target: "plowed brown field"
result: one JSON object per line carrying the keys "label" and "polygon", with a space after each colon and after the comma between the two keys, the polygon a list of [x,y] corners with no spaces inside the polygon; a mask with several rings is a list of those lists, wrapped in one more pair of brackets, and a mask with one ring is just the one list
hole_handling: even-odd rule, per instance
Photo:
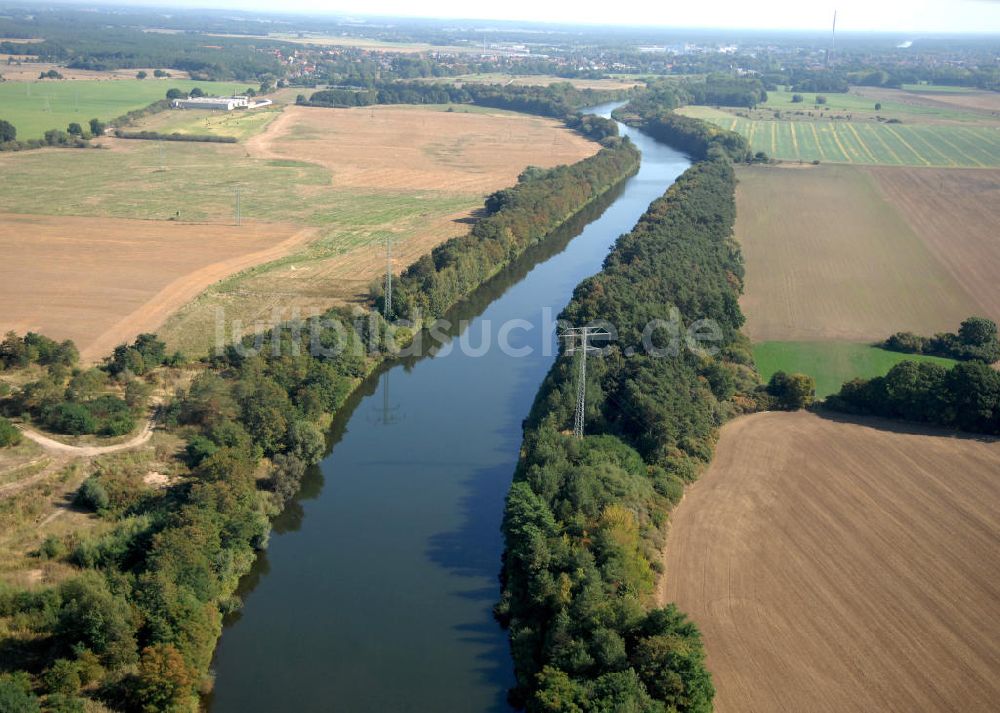
{"label": "plowed brown field", "polygon": [[826,165],[806,168],[752,167],[739,170],[737,237],[745,253],[747,268],[746,291],[742,304],[747,316],[747,334],[755,341],[876,341],[902,329],[924,334],[955,330],[962,319],[977,313],[1000,321],[1000,242],[1000,171],[890,167],[881,168]]}
{"label": "plowed brown field", "polygon": [[74,339],[84,361],[99,360],[119,344],[144,331],[155,331],[171,313],[192,299],[211,284],[239,270],[282,257],[310,238],[313,230],[273,224],[245,224],[241,227],[118,219],[0,214],[0,323],[0,333],[8,330],[41,332],[55,339]]}
{"label": "plowed brown field", "polygon": [[968,438],[881,421],[845,422],[803,412],[756,414],[725,425],[714,462],[674,512],[668,543],[661,596],[689,613],[702,629],[717,692],[717,713],[982,712],[995,711],[1000,690],[1000,442]]}

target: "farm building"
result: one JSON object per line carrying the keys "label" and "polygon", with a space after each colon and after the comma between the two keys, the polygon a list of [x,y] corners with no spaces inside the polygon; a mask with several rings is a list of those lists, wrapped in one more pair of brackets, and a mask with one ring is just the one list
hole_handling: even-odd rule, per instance
{"label": "farm building", "polygon": [[173,100],[172,104],[173,108],[186,109],[205,109],[230,111],[240,108],[254,108],[271,104],[271,100],[266,99],[260,100],[252,100],[246,96],[237,95],[228,97],[195,97]]}

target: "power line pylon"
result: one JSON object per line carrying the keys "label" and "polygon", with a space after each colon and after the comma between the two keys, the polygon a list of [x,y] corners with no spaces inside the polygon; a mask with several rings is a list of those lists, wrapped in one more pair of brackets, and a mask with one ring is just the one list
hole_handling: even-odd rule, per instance
{"label": "power line pylon", "polygon": [[240,186],[235,186],[235,226],[241,226],[241,191]]}
{"label": "power line pylon", "polygon": [[591,338],[607,338],[611,336],[605,329],[592,327],[580,327],[576,328],[568,328],[561,333],[560,337],[569,340],[571,345],[566,348],[566,354],[580,353],[577,382],[577,396],[574,420],[574,436],[581,439],[584,434],[584,428],[586,401],[586,363],[588,353],[601,351],[598,347],[593,346],[590,342]]}

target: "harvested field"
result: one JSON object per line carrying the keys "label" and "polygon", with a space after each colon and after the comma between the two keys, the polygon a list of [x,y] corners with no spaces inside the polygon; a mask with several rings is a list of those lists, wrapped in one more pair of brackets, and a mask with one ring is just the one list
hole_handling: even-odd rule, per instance
{"label": "harvested field", "polygon": [[344,188],[407,190],[443,190],[484,194],[513,183],[527,165],[549,166],[574,162],[595,153],[598,145],[561,128],[559,121],[524,115],[448,112],[399,106],[379,106],[344,110],[288,107],[266,132],[248,142],[250,154],[264,158],[302,160],[320,164],[333,171],[333,186]]}
{"label": "harvested field", "polygon": [[[995,235],[998,218],[997,201],[964,213],[978,198],[971,196],[951,204],[935,195],[935,180],[921,178],[923,169],[879,169],[873,173],[851,166],[798,167],[751,167],[739,169],[736,234],[747,260],[746,292],[742,304],[747,316],[746,332],[755,341],[875,341],[902,329],[924,334],[954,330],[964,318],[981,312],[996,300],[997,286],[979,268],[996,264],[996,242],[981,235]],[[910,192],[904,199],[915,206],[925,201],[941,210],[935,236],[930,236],[931,227],[915,227],[921,219],[903,205],[904,198],[888,200],[879,186],[892,187],[897,180]],[[961,172],[948,179],[957,186],[970,185],[975,172]],[[983,216],[990,216],[983,234],[974,223]],[[985,316],[1000,320],[1000,310],[985,310]],[[988,183],[993,172],[984,172],[981,180]],[[955,244],[954,255],[942,255]]]}
{"label": "harvested field", "polygon": [[242,226],[198,225],[171,222],[73,217],[54,217],[4,214],[0,216],[0,250],[5,256],[0,268],[0,300],[5,305],[0,320],[0,331],[38,331],[57,339],[74,339],[85,361],[96,361],[109,353],[113,347],[143,331],[155,331],[173,311],[192,299],[211,284],[247,267],[284,256],[312,236],[312,231],[288,225],[250,224]]}
{"label": "harvested field", "polygon": [[886,168],[865,169],[872,175],[884,198],[898,211],[940,264],[959,282],[978,305],[980,313],[1000,320],[1000,185],[1000,171],[954,170],[935,169],[901,170]]}
{"label": "harvested field", "polygon": [[880,421],[846,422],[803,412],[755,414],[725,425],[714,462],[673,513],[661,596],[689,613],[702,630],[717,693],[717,713],[809,713],[949,711],[972,713],[993,711],[1000,696],[1000,582],[995,575],[1000,564],[1000,442],[967,438]]}
{"label": "harvested field", "polygon": [[70,68],[47,62],[37,62],[27,61],[19,64],[5,65],[0,69],[0,73],[8,81],[31,81],[38,80],[40,73],[55,70],[61,74],[65,80],[135,80],[137,72],[145,70],[148,76],[145,81],[152,82],[166,82],[179,79],[187,80],[191,77],[187,71],[173,69],[167,70],[171,76],[167,78],[156,78],[152,75],[156,68],[138,68],[103,70],[91,70]]}

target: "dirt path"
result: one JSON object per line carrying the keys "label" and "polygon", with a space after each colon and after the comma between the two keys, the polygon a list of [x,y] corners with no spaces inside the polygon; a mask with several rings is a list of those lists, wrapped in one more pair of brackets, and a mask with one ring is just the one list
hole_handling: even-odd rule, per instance
{"label": "dirt path", "polygon": [[148,442],[152,436],[154,425],[153,420],[148,420],[140,433],[127,441],[121,443],[105,446],[75,446],[59,442],[25,426],[20,427],[22,434],[47,450],[57,453],[80,457],[91,457],[133,449]]}
{"label": "dirt path", "polygon": [[760,413],[726,424],[712,465],[675,510],[668,540],[661,598],[678,603],[701,627],[717,692],[716,712],[811,713],[950,711],[969,713],[993,711],[1000,696],[1000,582],[1000,441],[968,438],[881,421],[843,422],[804,413]]}

